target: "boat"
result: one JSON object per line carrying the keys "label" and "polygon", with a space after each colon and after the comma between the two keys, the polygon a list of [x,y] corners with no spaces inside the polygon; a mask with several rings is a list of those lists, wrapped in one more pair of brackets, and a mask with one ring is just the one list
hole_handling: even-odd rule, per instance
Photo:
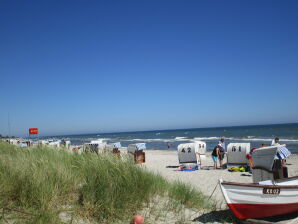
{"label": "boat", "polygon": [[262,218],[298,212],[298,176],[296,177],[286,178],[283,180],[279,180],[275,182],[269,182],[263,181],[264,185],[260,182],[259,184],[249,183],[248,184],[232,182],[227,182],[220,179],[219,181],[220,187],[228,206],[235,216],[240,219],[257,218]]}
{"label": "boat", "polygon": [[220,187],[227,204],[230,209],[238,219],[247,219],[264,218],[298,212],[298,176],[287,178],[282,178],[276,179],[276,175],[273,163],[277,151],[278,153],[279,146],[273,146],[255,150],[252,155],[255,165],[253,172],[253,177],[254,183],[241,183],[224,181],[220,178],[219,183]]}

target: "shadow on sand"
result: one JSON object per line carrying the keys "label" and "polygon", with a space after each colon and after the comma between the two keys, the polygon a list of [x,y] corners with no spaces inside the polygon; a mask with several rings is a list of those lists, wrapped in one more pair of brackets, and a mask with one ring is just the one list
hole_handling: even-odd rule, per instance
{"label": "shadow on sand", "polygon": [[194,219],[193,221],[197,221],[203,223],[236,223],[234,224],[242,223],[238,221],[235,217],[230,210],[219,210],[217,211],[212,211],[204,214]]}
{"label": "shadow on sand", "polygon": [[175,166],[170,165],[166,166],[166,168],[178,168],[180,166]]}
{"label": "shadow on sand", "polygon": [[248,219],[243,221],[244,224],[250,224],[254,223],[259,224],[269,224],[273,223],[280,224],[286,224],[288,223],[293,224],[297,224],[298,222],[298,213],[293,213],[289,214],[277,216],[267,218],[259,219]]}
{"label": "shadow on sand", "polygon": [[[203,170],[214,170],[214,167],[212,166],[204,166],[199,169]],[[165,167],[168,168],[177,168],[181,166],[173,165],[169,165]]]}

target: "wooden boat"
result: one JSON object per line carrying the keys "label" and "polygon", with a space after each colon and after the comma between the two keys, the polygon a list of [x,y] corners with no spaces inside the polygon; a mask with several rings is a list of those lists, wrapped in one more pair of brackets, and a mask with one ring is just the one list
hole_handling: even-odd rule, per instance
{"label": "wooden boat", "polygon": [[237,218],[241,219],[256,218],[261,218],[274,216],[286,214],[296,212],[298,212],[298,177],[291,177],[293,178],[288,178],[274,182],[270,185],[254,184],[253,183],[249,184],[230,182],[226,182],[222,180],[219,180],[220,186],[221,189],[228,206]]}
{"label": "wooden boat", "polygon": [[298,176],[287,178],[275,179],[276,176],[273,169],[274,158],[279,146],[273,146],[255,150],[252,154],[252,157],[255,164],[253,171],[253,179],[254,183],[244,183],[228,182],[221,180],[219,180],[220,187],[228,206],[238,219],[259,218],[270,217],[280,215],[296,212],[298,212]]}

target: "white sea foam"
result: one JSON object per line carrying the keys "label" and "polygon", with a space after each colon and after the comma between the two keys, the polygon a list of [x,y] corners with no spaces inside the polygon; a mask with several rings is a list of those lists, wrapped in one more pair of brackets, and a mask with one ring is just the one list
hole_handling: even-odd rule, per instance
{"label": "white sea foam", "polygon": [[[172,138],[127,138],[129,139],[123,138],[80,138],[76,137],[74,138],[70,138],[68,139],[72,141],[83,142],[88,142],[92,140],[102,139],[103,140],[109,141],[138,142],[148,142],[146,143],[155,142],[165,142],[163,143],[172,142],[191,142],[198,141],[217,142],[221,137],[216,136],[206,137],[200,137],[190,138],[178,136],[176,137],[173,136]],[[258,138],[254,136],[247,136],[245,137],[226,137],[224,138],[228,141],[242,141],[247,142],[251,141],[252,142],[256,141],[263,142],[271,142],[273,138]],[[298,143],[298,139],[289,139],[285,138],[285,139],[281,138],[280,141],[282,143]]]}
{"label": "white sea foam", "polygon": [[183,140],[187,138],[188,137],[175,137],[175,140]]}
{"label": "white sea foam", "polygon": [[[248,136],[246,137],[223,137],[227,140],[240,141],[269,141],[271,142],[273,138],[257,138],[254,136]],[[192,140],[206,140],[204,141],[213,140],[218,140],[222,137],[196,137]],[[298,142],[298,139],[284,139],[280,138],[280,142]]]}
{"label": "white sea foam", "polygon": [[176,140],[172,139],[121,139],[120,141],[136,142],[173,142]]}
{"label": "white sea foam", "polygon": [[219,137],[196,137],[192,140],[218,140],[221,138]]}
{"label": "white sea foam", "polygon": [[168,139],[163,139],[159,138],[153,139],[144,139],[146,138],[142,139],[120,139],[120,141],[136,142],[166,142],[164,143],[169,142],[179,142],[183,141],[183,142],[187,141],[191,141],[193,139],[184,138],[186,137],[180,137],[182,138]]}

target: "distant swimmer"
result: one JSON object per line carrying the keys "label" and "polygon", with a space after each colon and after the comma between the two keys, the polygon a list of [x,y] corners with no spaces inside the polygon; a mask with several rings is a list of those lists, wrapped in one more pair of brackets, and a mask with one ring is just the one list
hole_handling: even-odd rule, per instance
{"label": "distant swimmer", "polygon": [[171,145],[168,141],[167,144],[167,148],[170,149],[172,145],[172,143]]}

